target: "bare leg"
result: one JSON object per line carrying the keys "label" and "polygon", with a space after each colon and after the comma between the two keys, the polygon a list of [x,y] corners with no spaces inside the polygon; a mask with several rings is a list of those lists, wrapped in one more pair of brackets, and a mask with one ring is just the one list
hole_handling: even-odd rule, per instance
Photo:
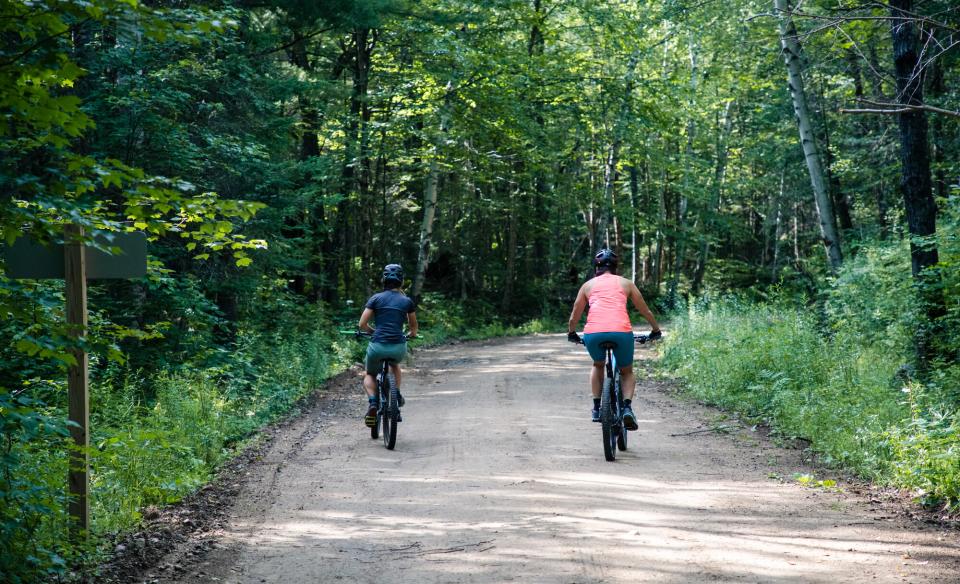
{"label": "bare leg", "polygon": [[399,364],[391,364],[391,370],[395,378],[398,392],[401,384],[401,370]]}
{"label": "bare leg", "polygon": [[624,399],[630,399],[632,400],[635,393],[635,376],[631,365],[620,369],[621,379],[621,389]]}
{"label": "bare leg", "polygon": [[590,379],[592,396],[596,399],[601,398],[601,389],[604,376],[605,361],[595,361],[591,370]]}
{"label": "bare leg", "polygon": [[363,385],[368,397],[372,397],[376,395],[376,380],[374,375],[367,373],[363,380]]}

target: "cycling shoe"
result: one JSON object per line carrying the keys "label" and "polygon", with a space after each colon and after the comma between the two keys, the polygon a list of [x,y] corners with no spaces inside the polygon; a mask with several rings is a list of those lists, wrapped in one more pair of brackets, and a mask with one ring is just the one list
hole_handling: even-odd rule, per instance
{"label": "cycling shoe", "polygon": [[638,429],[638,425],[636,417],[633,412],[631,407],[628,406],[624,408],[622,419],[624,426],[627,430],[634,431]]}
{"label": "cycling shoe", "polygon": [[378,407],[372,403],[368,408],[368,409],[364,417],[364,422],[366,426],[372,428],[376,426],[377,419],[377,415]]}

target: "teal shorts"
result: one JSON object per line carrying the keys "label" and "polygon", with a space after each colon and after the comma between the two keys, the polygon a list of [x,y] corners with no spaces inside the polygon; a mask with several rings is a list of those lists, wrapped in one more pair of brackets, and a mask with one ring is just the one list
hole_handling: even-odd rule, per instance
{"label": "teal shorts", "polygon": [[382,360],[392,360],[400,363],[405,357],[407,349],[406,342],[390,344],[374,342],[370,342],[367,347],[365,363],[366,372],[372,375],[379,374],[381,367]]}
{"label": "teal shorts", "polygon": [[616,366],[620,368],[632,365],[634,354],[634,340],[633,333],[629,332],[598,332],[598,333],[583,334],[583,341],[592,359],[596,362],[601,362],[605,360],[605,351],[600,345],[605,342],[612,342],[616,345],[613,351]]}

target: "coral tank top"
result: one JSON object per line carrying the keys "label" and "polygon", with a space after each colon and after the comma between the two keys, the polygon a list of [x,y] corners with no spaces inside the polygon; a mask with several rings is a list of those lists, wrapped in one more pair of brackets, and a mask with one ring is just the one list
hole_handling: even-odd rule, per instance
{"label": "coral tank top", "polygon": [[595,277],[588,299],[589,307],[584,333],[611,332],[633,332],[627,309],[627,296],[620,283],[620,277],[613,274],[606,273]]}

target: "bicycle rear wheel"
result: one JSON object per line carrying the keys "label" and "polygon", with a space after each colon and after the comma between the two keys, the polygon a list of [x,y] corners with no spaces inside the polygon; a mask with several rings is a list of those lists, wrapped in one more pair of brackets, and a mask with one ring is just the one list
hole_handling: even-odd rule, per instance
{"label": "bicycle rear wheel", "polygon": [[627,440],[628,432],[622,420],[623,402],[619,373],[617,373],[615,380],[615,393],[616,401],[618,405],[616,413],[617,427],[617,448],[621,451],[625,451],[627,448]]}
{"label": "bicycle rear wheel", "polygon": [[392,373],[387,373],[384,395],[381,409],[382,435],[384,446],[389,450],[393,450],[396,444],[397,432],[397,419],[399,416],[399,409],[397,396],[398,392],[395,378]]}
{"label": "bicycle rear wheel", "polygon": [[615,429],[616,421],[616,415],[614,411],[613,394],[613,387],[612,380],[606,376],[603,382],[601,397],[600,413],[604,453],[606,461],[614,461],[616,456],[616,445],[618,433]]}

